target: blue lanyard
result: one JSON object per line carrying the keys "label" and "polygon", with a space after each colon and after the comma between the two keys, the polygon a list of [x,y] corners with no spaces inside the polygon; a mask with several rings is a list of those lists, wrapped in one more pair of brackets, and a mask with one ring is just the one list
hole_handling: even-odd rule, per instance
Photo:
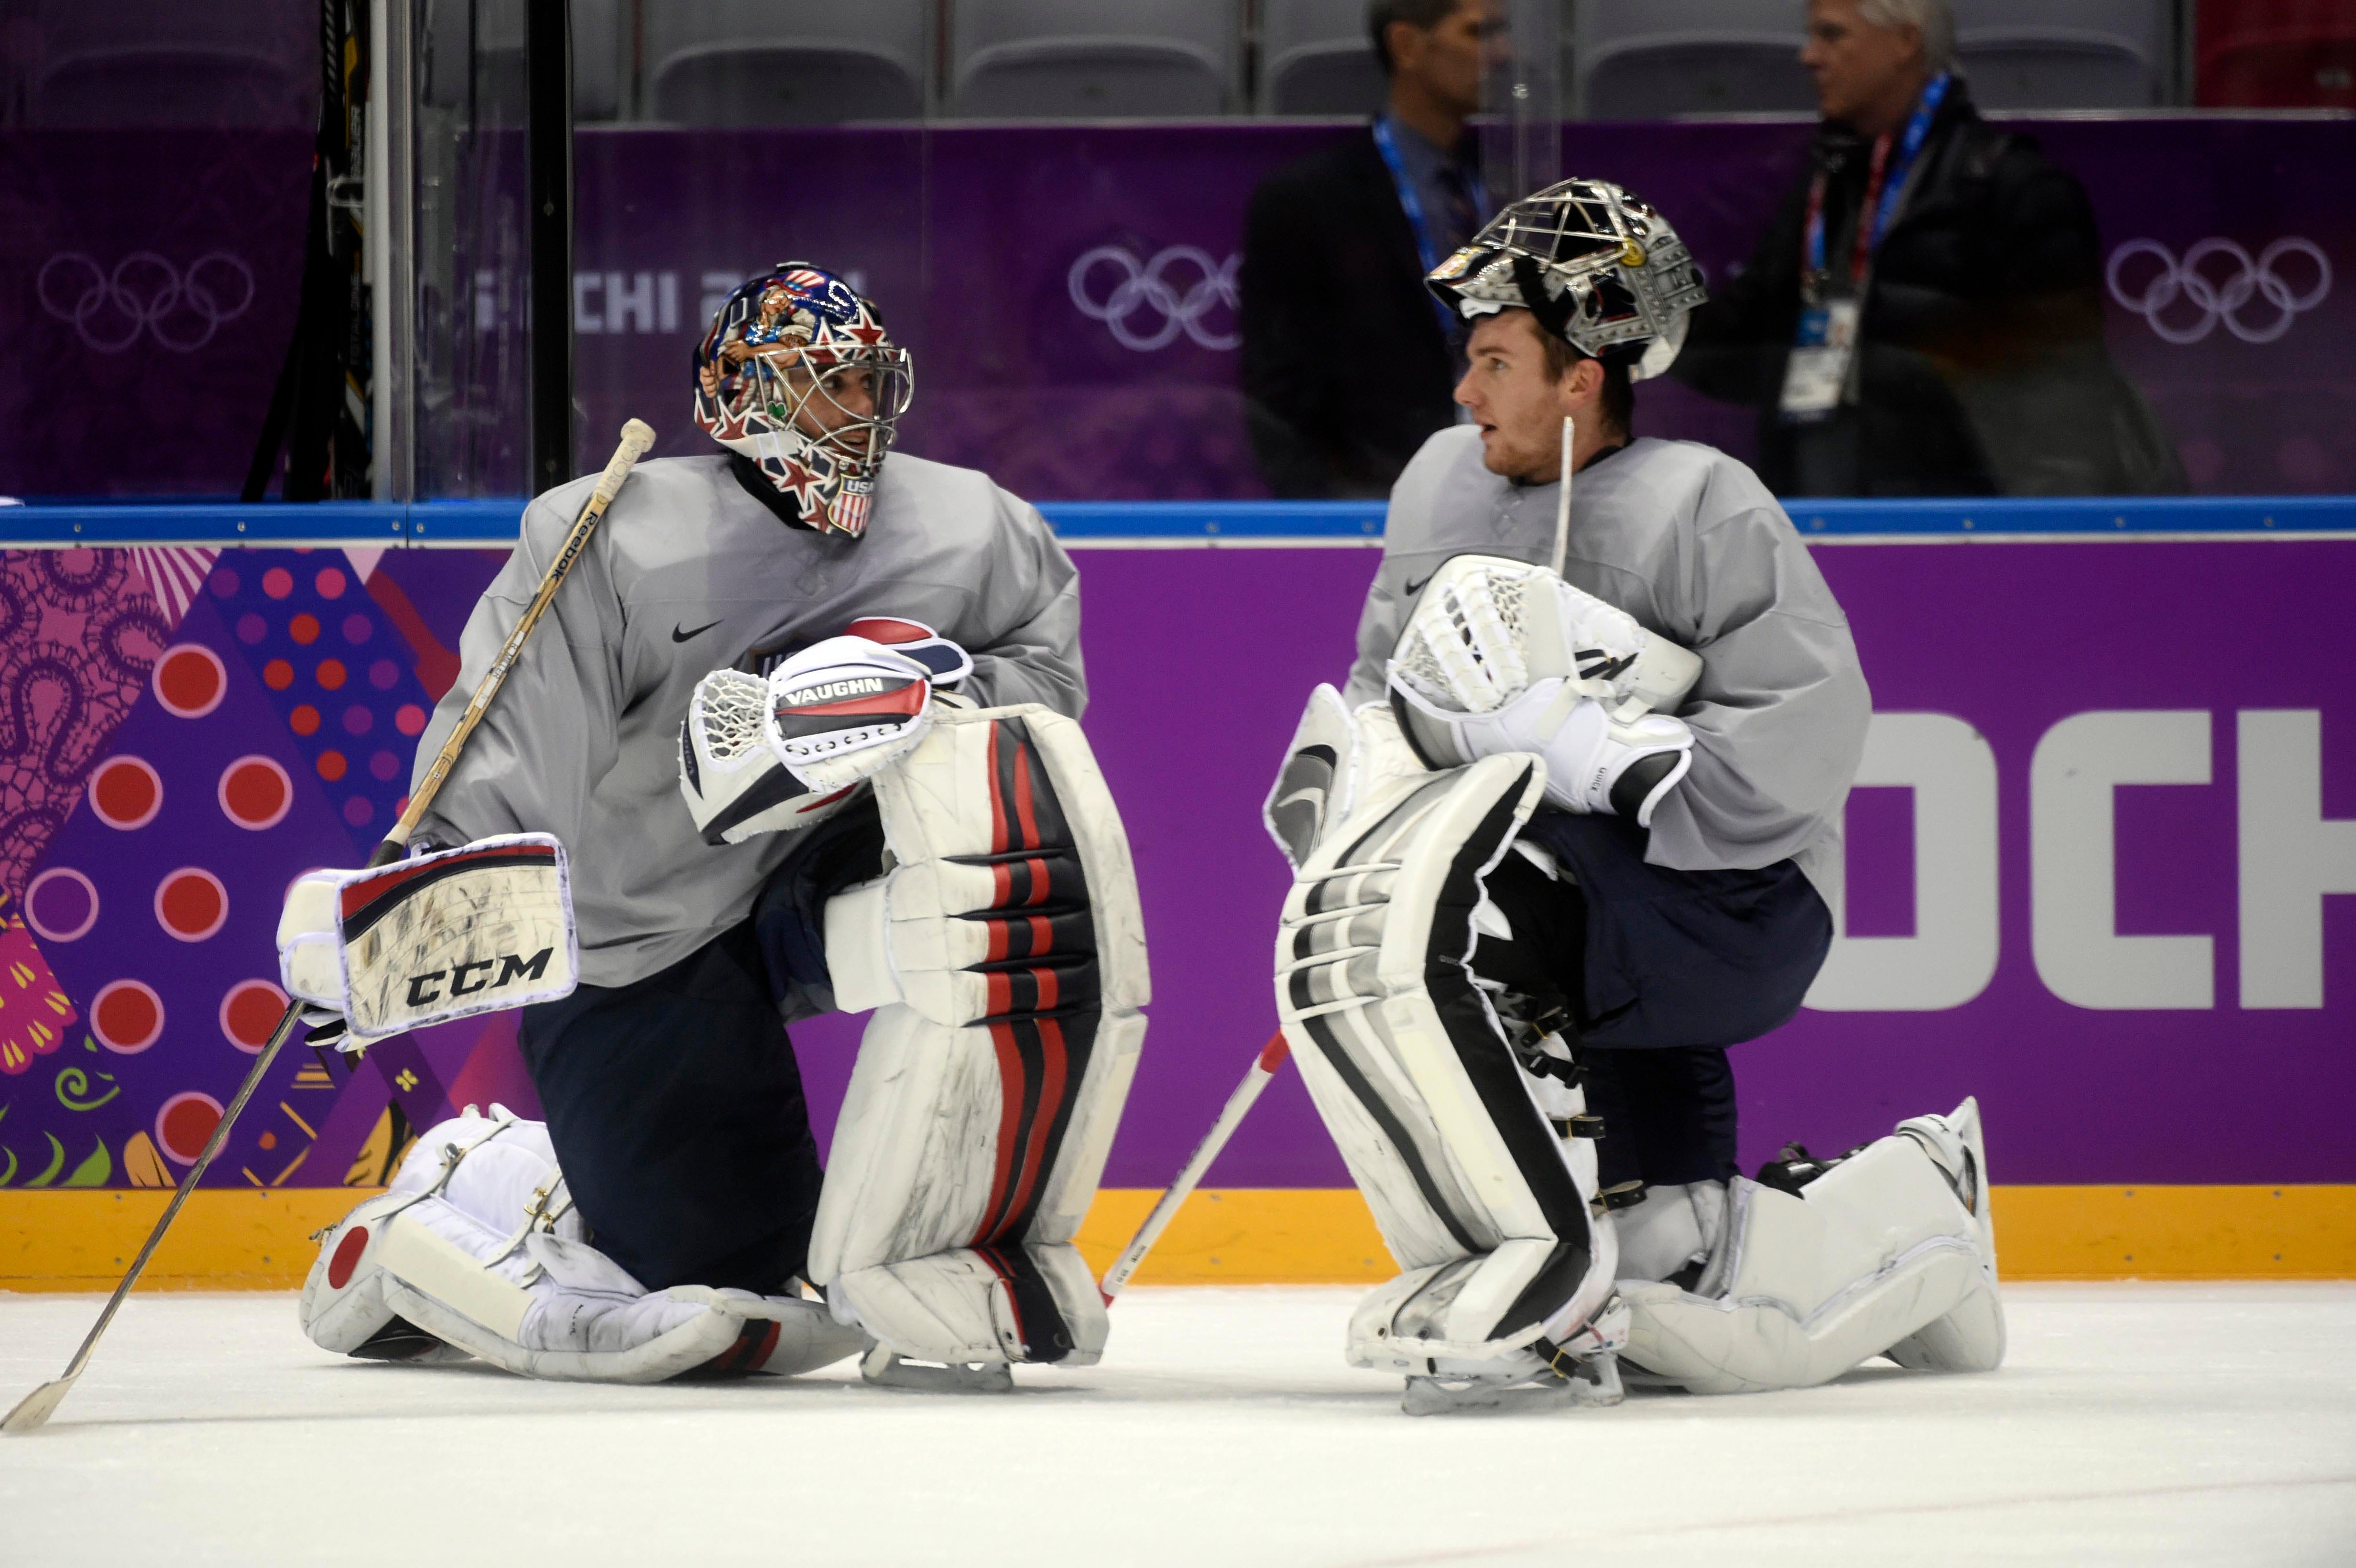
{"label": "blue lanyard", "polygon": [[[1428,277],[1440,262],[1419,197],[1405,167],[1387,115],[1378,115],[1373,122],[1372,133],[1377,148],[1390,173],[1399,201],[1412,230],[1423,276]],[[1443,336],[1452,338],[1461,328],[1447,306],[1434,295],[1431,301],[1442,325]],[[1480,215],[1482,204],[1475,202],[1475,212]]]}
{"label": "blue lanyard", "polygon": [[[1900,140],[1894,157],[1866,195],[1875,205],[1870,229],[1866,230],[1860,213],[1860,233],[1852,247],[1854,256],[1860,246],[1868,255],[1877,249],[1903,197],[1908,174],[1926,140],[1934,116],[1951,82],[1951,73],[1942,72],[1928,84]],[[1811,272],[1820,275],[1826,271],[1823,208],[1825,176],[1820,170],[1812,188],[1806,238],[1806,264]]]}

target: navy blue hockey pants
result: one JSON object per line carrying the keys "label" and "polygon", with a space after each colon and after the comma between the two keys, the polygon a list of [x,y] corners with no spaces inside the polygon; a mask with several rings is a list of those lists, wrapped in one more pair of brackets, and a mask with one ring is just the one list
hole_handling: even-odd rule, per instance
{"label": "navy blue hockey pants", "polygon": [[1736,1171],[1737,1103],[1726,1048],[1767,1033],[1793,1019],[1829,949],[1833,922],[1821,898],[1790,859],[1756,870],[1682,871],[1646,863],[1647,831],[1615,816],[1573,815],[1544,807],[1522,837],[1550,852],[1577,882],[1575,888],[1552,880],[1519,854],[1510,854],[1491,876],[1488,891],[1515,931],[1511,944],[1484,938],[1476,963],[1481,972],[1534,994],[1555,993],[1567,1005],[1579,1038],[1591,1110],[1604,1118],[1605,1136],[1598,1146],[1601,1182],[1669,1184],[1730,1178]]}
{"label": "navy blue hockey pants", "polygon": [[790,986],[824,986],[822,905],[836,891],[877,874],[883,840],[872,803],[807,830],[805,841],[766,885],[749,919],[663,971],[622,987],[581,986],[566,998],[525,1008],[519,1037],[562,1172],[596,1245],[652,1291],[687,1283],[775,1295],[804,1269],[823,1177],[798,1063],[779,1010]]}

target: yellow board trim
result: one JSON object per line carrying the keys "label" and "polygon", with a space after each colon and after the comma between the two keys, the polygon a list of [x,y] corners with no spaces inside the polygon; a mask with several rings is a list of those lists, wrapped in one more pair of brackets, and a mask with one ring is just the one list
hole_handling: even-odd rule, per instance
{"label": "yellow board trim", "polygon": [[[2356,1185],[2305,1186],[1997,1187],[1993,1193],[2002,1275],[2008,1279],[2356,1279]],[[1396,1274],[1361,1197],[1353,1189],[1226,1189],[1199,1191],[1182,1211],[1138,1276],[1137,1284],[1243,1284],[1377,1283]],[[287,1289],[299,1286],[316,1253],[307,1235],[336,1221],[369,1192],[349,1188],[206,1190],[194,1196],[151,1265],[143,1286],[162,1289]],[[110,1291],[170,1197],[159,1190],[0,1191],[0,1291]],[[1159,1196],[1151,1189],[1108,1189],[1099,1194],[1076,1241],[1093,1270],[1103,1272]]]}

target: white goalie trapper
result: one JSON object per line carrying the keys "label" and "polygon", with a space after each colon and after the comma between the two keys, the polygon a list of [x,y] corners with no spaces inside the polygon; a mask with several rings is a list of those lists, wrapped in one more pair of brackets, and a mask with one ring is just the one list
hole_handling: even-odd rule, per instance
{"label": "white goalie trapper", "polygon": [[1569,696],[1593,698],[1622,723],[1648,711],[1672,712],[1695,684],[1702,668],[1698,656],[1651,632],[1624,612],[1571,585],[1548,570],[1500,557],[1469,554],[1451,558],[1435,572],[1414,608],[1387,667],[1392,687],[1438,718],[1491,713],[1536,682],[1560,677]]}
{"label": "white goalie trapper", "polygon": [[568,996],[577,984],[578,956],[565,851],[552,834],[523,834],[491,837],[373,869],[308,871],[290,888],[277,932],[282,979],[288,995],[343,1014],[357,1043],[427,1025]]}
{"label": "white goalie trapper", "polygon": [[[971,671],[971,661],[958,646],[913,622],[872,620],[854,623],[854,633],[823,641],[781,660],[766,677],[732,669],[717,671],[699,682],[681,731],[680,790],[707,844],[736,843],[759,834],[808,827],[844,805],[860,784],[914,748],[931,727],[933,685],[952,683]],[[896,645],[878,641],[858,628],[896,638]]]}

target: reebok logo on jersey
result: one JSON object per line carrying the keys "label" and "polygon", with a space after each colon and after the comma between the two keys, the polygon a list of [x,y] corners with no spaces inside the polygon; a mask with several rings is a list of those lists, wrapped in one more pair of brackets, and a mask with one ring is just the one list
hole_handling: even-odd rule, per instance
{"label": "reebok logo on jersey", "polygon": [[675,644],[684,643],[721,624],[722,621],[715,621],[692,630],[686,630],[675,624],[672,639]]}
{"label": "reebok logo on jersey", "polygon": [[797,689],[786,695],[783,700],[788,705],[802,706],[878,693],[890,688],[881,677],[858,677],[823,683],[817,686]]}

